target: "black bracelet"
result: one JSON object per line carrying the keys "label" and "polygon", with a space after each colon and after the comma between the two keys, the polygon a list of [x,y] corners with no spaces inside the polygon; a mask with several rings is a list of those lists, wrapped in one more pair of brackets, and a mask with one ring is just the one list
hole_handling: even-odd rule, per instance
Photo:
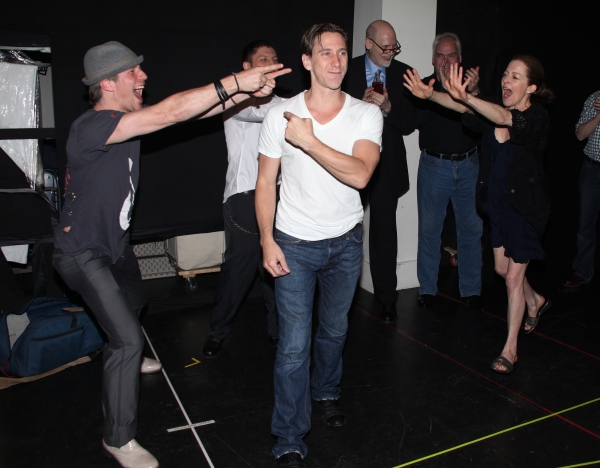
{"label": "black bracelet", "polygon": [[216,80],[214,83],[215,88],[220,101],[223,107],[223,110],[225,110],[225,102],[229,99],[229,95],[227,93],[220,80]]}
{"label": "black bracelet", "polygon": [[237,89],[236,93],[240,91],[240,87],[236,76],[236,73],[232,73],[233,76],[236,83]]}

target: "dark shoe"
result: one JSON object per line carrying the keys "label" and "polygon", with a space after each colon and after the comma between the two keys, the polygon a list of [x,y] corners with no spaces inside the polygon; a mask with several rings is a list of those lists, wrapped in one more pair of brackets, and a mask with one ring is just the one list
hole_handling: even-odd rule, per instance
{"label": "dark shoe", "polygon": [[345,422],[346,416],[344,411],[340,405],[339,400],[321,400],[316,402],[320,409],[323,421],[327,426],[338,427],[342,426]]}
{"label": "dark shoe", "polygon": [[279,338],[268,337],[268,340],[271,346],[275,348],[279,347],[278,346]]}
{"label": "dark shoe", "polygon": [[386,303],[388,304],[383,304],[381,318],[382,323],[387,324],[395,324],[397,321],[397,314],[396,310],[395,303]]}
{"label": "dark shoe", "polygon": [[[490,365],[490,369],[498,373],[505,374],[510,374],[513,370],[516,363],[516,356],[515,358],[515,362],[511,363],[507,358],[500,354]],[[502,370],[498,368],[499,365],[504,366],[506,370]]]}
{"label": "dark shoe", "polygon": [[524,334],[529,334],[534,331],[538,324],[540,316],[549,309],[552,305],[552,301],[546,298],[544,304],[539,308],[536,317],[531,316],[526,313],[526,317],[522,329]]}
{"label": "dark shoe", "polygon": [[468,296],[463,298],[465,301],[468,307],[474,310],[478,311],[482,311],[483,309],[483,303],[481,297],[477,295],[471,295],[473,296]]}
{"label": "dark shoe", "polygon": [[425,307],[429,309],[433,307],[434,305],[435,296],[430,294],[423,294],[418,296],[418,305],[421,307]]}
{"label": "dark shoe", "polygon": [[220,351],[222,345],[223,339],[219,339],[211,335],[207,338],[203,348],[203,356],[208,359],[211,359],[216,357]]}
{"label": "dark shoe", "polygon": [[303,468],[303,460],[301,455],[297,452],[287,452],[277,459],[277,468]]}
{"label": "dark shoe", "polygon": [[576,274],[575,273],[572,277],[562,283],[562,286],[570,290],[575,290],[582,286],[589,284],[591,280],[586,280],[580,276]]}

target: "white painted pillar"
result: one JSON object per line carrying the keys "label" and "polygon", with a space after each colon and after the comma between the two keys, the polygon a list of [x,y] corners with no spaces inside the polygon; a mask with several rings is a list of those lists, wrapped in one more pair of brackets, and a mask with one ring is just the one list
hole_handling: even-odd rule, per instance
{"label": "white painted pillar", "polygon": [[[417,69],[422,77],[433,73],[431,45],[435,36],[437,0],[355,0],[355,7],[352,57],[360,56],[365,52],[364,41],[367,26],[374,20],[383,19],[392,24],[402,48],[402,52],[397,59]],[[419,286],[416,273],[417,231],[418,217],[416,199],[416,181],[419,157],[418,132],[405,137],[410,181],[410,191],[400,198],[396,215],[398,230],[397,289],[405,289]],[[365,236],[362,274],[358,285],[373,293],[368,246],[369,210],[367,209],[364,222]]]}

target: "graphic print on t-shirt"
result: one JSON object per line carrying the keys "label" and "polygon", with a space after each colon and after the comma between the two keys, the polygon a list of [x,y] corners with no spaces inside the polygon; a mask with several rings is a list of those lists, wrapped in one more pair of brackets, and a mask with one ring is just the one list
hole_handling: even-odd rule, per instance
{"label": "graphic print on t-shirt", "polygon": [[133,165],[133,161],[129,158],[129,176],[130,190],[128,194],[123,203],[119,217],[119,221],[121,228],[125,231],[129,228],[131,217],[133,204],[134,204],[135,189],[131,177],[131,170]]}

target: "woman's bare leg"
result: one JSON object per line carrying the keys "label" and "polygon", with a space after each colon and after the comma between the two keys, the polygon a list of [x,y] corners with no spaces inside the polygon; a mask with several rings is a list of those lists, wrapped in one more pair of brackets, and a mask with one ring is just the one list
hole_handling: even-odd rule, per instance
{"label": "woman's bare leg", "polygon": [[[495,269],[497,273],[502,276],[505,280],[507,290],[508,300],[507,320],[508,332],[507,340],[501,354],[513,364],[517,361],[517,342],[519,332],[525,311],[526,301],[526,296],[525,289],[529,289],[528,294],[532,294],[534,306],[537,304],[533,290],[526,281],[525,276],[526,269],[528,264],[515,263],[512,259],[505,257],[504,252],[504,247],[494,248]],[[498,363],[494,368],[502,373],[507,370],[506,366]]]}
{"label": "woman's bare leg", "polygon": [[[537,293],[530,285],[526,277],[524,279],[524,289],[525,297],[527,305],[528,315],[533,317],[537,317],[539,307],[545,304],[546,298]],[[528,330],[532,327],[525,325],[525,329]]]}

